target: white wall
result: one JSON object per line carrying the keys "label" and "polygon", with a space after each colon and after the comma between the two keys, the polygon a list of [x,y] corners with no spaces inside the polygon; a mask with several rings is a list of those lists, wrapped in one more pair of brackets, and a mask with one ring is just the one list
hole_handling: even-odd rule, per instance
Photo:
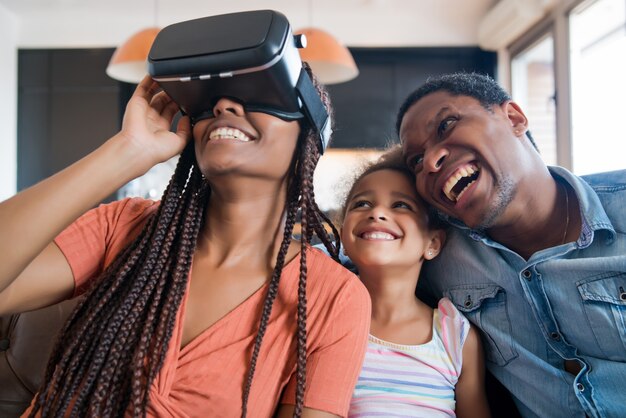
{"label": "white wall", "polygon": [[0,201],[12,196],[16,190],[17,164],[16,160],[17,136],[17,54],[16,48],[18,27],[16,16],[0,4],[0,61],[0,106]]}
{"label": "white wall", "polygon": [[0,0],[0,4],[4,3],[20,16],[20,25],[18,43],[19,47],[76,47],[113,46],[118,44],[135,31],[148,26],[164,26],[176,22],[216,14],[263,8],[279,10],[287,16],[294,28],[313,25],[329,31],[347,45],[375,47],[392,46],[464,46],[477,44],[477,29],[479,21],[495,0],[281,0],[232,0],[228,1],[206,0],[109,0],[105,1],[87,0],[78,1],[60,0]]}

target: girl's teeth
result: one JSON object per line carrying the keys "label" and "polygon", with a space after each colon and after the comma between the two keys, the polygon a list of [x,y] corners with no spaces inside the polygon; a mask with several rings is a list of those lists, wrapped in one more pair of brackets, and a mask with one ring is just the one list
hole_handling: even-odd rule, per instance
{"label": "girl's teeth", "polygon": [[390,234],[385,232],[376,231],[374,232],[366,232],[361,235],[361,237],[365,239],[376,240],[394,240],[395,238],[394,236]]}

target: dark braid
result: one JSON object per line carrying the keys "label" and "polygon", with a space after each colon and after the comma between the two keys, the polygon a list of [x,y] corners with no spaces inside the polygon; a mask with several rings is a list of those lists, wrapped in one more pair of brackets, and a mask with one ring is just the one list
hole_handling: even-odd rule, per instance
{"label": "dark braid", "polygon": [[[162,365],[182,299],[186,288],[191,261],[208,193],[195,162],[193,144],[190,143],[181,156],[175,172],[158,209],[147,222],[142,232],[116,259],[88,291],[73,313],[62,331],[54,349],[30,416],[64,416],[71,406],[71,416],[109,416],[123,413],[131,401],[133,417],[144,416],[148,395],[148,388]],[[153,354],[149,362],[145,362],[148,352]]]}
{"label": "dark braid", "polygon": [[[294,417],[301,417],[304,404],[304,397],[306,382],[306,306],[307,250],[314,232],[318,236],[332,256],[337,260],[339,248],[339,236],[334,226],[315,203],[313,188],[313,173],[320,157],[317,134],[306,124],[301,129],[301,133],[296,151],[295,173],[292,177],[288,188],[286,209],[287,217],[283,238],[262,311],[259,328],[255,341],[243,395],[242,418],[247,416],[247,405],[260,349],[278,290],[278,286],[298,209],[301,213],[301,244],[297,315],[297,370],[296,402]],[[329,96],[325,89],[312,77],[319,94],[329,113],[331,112]],[[326,222],[334,233],[336,244],[333,243],[322,222]],[[304,67],[311,76],[310,67],[305,63]]]}
{"label": "dark braid", "polygon": [[[75,309],[58,337],[30,415],[53,416],[123,416],[127,410],[135,417],[145,417],[150,386],[162,367],[173,332],[178,312],[187,287],[192,258],[210,192],[195,162],[194,146],[191,142],[182,153],[173,176],[155,213],[150,216],[138,237],[123,250],[87,291]],[[314,232],[335,258],[338,252],[338,242],[333,243],[322,223],[327,222],[338,240],[337,232],[315,203],[312,183],[314,170],[320,156],[315,132],[305,125],[298,141],[287,192],[286,223],[282,241],[263,307],[243,396],[242,416],[247,414],[247,403],[262,342],[276,296],[298,211],[302,212],[302,245],[298,294],[297,367],[296,416],[300,418],[303,407],[306,378],[306,251]],[[329,108],[327,93],[316,83],[324,103]]]}

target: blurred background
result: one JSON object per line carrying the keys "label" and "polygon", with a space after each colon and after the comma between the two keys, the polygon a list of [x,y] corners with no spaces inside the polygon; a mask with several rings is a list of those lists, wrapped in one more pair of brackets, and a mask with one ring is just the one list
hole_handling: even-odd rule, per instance
{"label": "blurred background", "polygon": [[[323,156],[315,176],[316,194],[323,209],[331,212],[340,203],[343,186],[362,163],[376,157],[388,145],[397,141],[394,128],[396,111],[405,97],[431,75],[460,70],[481,72],[494,76],[519,102],[530,120],[530,127],[546,163],[564,166],[579,174],[625,168],[626,132],[620,127],[626,93],[626,0],[279,0],[271,1],[231,0],[227,2],[190,0],[0,0],[0,197],[0,201],[67,166],[94,149],[119,129],[123,110],[136,81],[115,79],[105,73],[115,51],[144,29],[156,30],[175,22],[209,15],[264,8],[278,10],[286,15],[295,31],[313,29],[330,35],[339,46],[347,47],[351,69],[325,78],[336,109],[336,135],[330,150]],[[143,177],[130,183],[111,198],[134,195],[158,199],[173,169],[174,160],[156,167]],[[323,71],[331,64],[320,64],[314,72]],[[330,47],[318,47],[323,55]]]}

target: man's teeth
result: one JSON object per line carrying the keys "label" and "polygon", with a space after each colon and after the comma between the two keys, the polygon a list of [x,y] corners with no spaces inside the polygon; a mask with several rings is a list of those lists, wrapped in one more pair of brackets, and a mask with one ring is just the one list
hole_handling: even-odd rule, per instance
{"label": "man's teeth", "polygon": [[241,131],[237,129],[233,128],[217,128],[211,132],[209,136],[210,140],[217,139],[232,139],[244,142],[248,142],[251,141],[251,138]]}
{"label": "man's teeth", "polygon": [[464,188],[459,192],[457,193],[453,191],[454,187],[458,184],[461,179],[468,177],[470,177],[479,172],[479,168],[472,164],[459,168],[454,174],[453,173],[444,185],[443,190],[446,197],[453,202],[458,201],[463,194],[476,180],[473,180],[466,184]]}
{"label": "man's teeth", "polygon": [[374,240],[394,240],[395,238],[394,236],[388,233],[379,231],[373,231],[371,232],[365,232],[361,234],[361,238],[365,239]]}

